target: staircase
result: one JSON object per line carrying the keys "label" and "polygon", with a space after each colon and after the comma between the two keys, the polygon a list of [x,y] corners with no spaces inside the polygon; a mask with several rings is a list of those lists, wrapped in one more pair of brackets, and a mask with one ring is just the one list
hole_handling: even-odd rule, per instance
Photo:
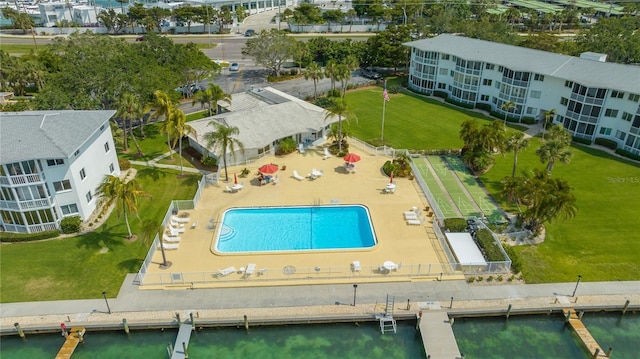
{"label": "staircase", "polygon": [[382,334],[393,331],[395,334],[397,331],[396,321],[393,317],[393,311],[394,307],[395,297],[387,294],[386,304],[385,309],[385,313],[377,316],[380,322],[380,327]]}

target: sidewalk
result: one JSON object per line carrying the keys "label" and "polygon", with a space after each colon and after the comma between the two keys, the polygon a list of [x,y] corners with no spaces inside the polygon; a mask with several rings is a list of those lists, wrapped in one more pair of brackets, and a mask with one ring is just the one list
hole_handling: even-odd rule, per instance
{"label": "sidewalk", "polygon": [[[25,328],[59,326],[59,322],[82,322],[86,324],[118,324],[126,316],[131,323],[165,321],[171,322],[173,313],[197,312],[201,320],[218,321],[233,318],[242,318],[243,313],[253,318],[289,319],[294,318],[320,318],[350,316],[369,318],[378,310],[376,304],[384,303],[387,294],[394,296],[399,315],[409,299],[413,310],[403,312],[409,315],[419,310],[442,309],[449,311],[464,311],[501,310],[512,304],[515,311],[526,309],[546,310],[567,307],[597,307],[622,308],[626,300],[630,300],[632,308],[640,308],[640,281],[618,282],[580,282],[576,288],[576,283],[556,283],[550,284],[482,286],[470,285],[464,281],[426,281],[395,283],[359,283],[357,289],[357,306],[350,305],[354,299],[354,288],[350,285],[315,285],[179,290],[141,290],[134,284],[135,274],[131,274],[126,277],[117,298],[107,298],[112,314],[108,314],[105,299],[99,299],[14,303],[5,303],[0,306],[1,322],[0,329],[4,332],[11,332],[14,323],[18,322]],[[577,296],[571,297],[575,289]]]}
{"label": "sidewalk", "polygon": [[[129,162],[135,165],[153,167],[169,169],[180,171],[181,169],[180,165],[171,165],[158,163],[160,160],[169,156],[171,152],[167,152],[159,156],[148,161],[135,161],[133,160]],[[185,172],[194,173],[198,173],[203,175],[211,173],[207,171],[194,168],[183,166],[182,169]]]}

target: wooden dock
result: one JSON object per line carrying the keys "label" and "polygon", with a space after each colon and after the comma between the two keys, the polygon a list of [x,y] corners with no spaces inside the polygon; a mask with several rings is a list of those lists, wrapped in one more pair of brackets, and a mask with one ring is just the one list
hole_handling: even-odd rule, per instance
{"label": "wooden dock", "polygon": [[186,352],[185,354],[183,343],[188,347],[192,330],[192,324],[186,322],[181,324],[179,330],[177,338],[174,345],[172,354],[171,359],[183,359],[187,357]]}
{"label": "wooden dock", "polygon": [[[569,318],[569,323],[570,325],[579,337],[583,344],[588,350],[592,358],[603,358],[607,358],[607,353],[603,350],[590,333],[585,326],[577,314],[575,308],[563,308],[563,314],[566,319],[568,311],[572,311]],[[596,357],[594,355],[598,350],[598,356]]]}
{"label": "wooden dock", "polygon": [[431,359],[456,359],[461,357],[461,355],[447,313],[443,311],[432,312],[424,313],[420,321],[420,330],[425,351]]}
{"label": "wooden dock", "polygon": [[84,341],[83,337],[87,330],[83,327],[73,327],[70,331],[66,338],[65,342],[56,355],[55,359],[64,359],[71,358],[72,355],[79,343]]}

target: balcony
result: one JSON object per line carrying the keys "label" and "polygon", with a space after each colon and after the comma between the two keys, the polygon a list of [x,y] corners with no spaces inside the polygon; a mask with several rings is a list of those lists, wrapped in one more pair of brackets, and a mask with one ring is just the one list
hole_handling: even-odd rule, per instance
{"label": "balcony", "polygon": [[9,232],[26,233],[33,233],[46,231],[50,230],[54,230],[58,228],[57,223],[53,222],[49,223],[37,224],[32,225],[28,225],[4,224],[5,231]]}
{"label": "balcony", "polygon": [[23,211],[26,210],[30,210],[47,208],[51,208],[53,203],[50,199],[44,198],[46,199],[40,199],[21,201],[0,201],[0,209],[6,209]]}
{"label": "balcony", "polygon": [[25,175],[4,176],[0,176],[0,184],[5,185],[19,185],[37,183],[44,183],[44,176],[39,174],[27,174]]}

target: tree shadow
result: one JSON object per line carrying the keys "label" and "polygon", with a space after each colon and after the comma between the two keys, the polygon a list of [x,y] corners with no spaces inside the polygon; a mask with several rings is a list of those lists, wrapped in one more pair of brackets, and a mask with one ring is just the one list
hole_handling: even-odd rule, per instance
{"label": "tree shadow", "polygon": [[194,175],[189,175],[187,176],[182,178],[181,180],[181,184],[187,186],[192,186],[197,185],[198,181],[202,177]]}
{"label": "tree shadow", "polygon": [[122,222],[111,226],[103,225],[95,231],[86,233],[80,236],[77,246],[83,248],[93,250],[99,250],[104,247],[113,248],[124,245],[124,242],[127,236],[127,233]]}
{"label": "tree shadow", "polygon": [[158,181],[161,177],[165,177],[167,174],[161,168],[155,167],[146,167],[138,169],[136,176],[142,179],[146,177],[150,178],[154,181]]}
{"label": "tree shadow", "polygon": [[124,270],[128,273],[137,273],[140,268],[143,262],[143,260],[139,258],[129,258],[118,263],[117,267],[120,269]]}

